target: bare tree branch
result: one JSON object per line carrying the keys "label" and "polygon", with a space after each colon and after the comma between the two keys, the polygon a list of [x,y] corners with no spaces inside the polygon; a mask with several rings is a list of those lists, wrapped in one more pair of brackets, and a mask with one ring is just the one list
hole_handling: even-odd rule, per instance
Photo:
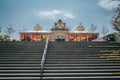
{"label": "bare tree branch", "polygon": [[8,26],[6,31],[5,32],[9,37],[10,35],[10,39],[12,34],[13,35],[15,32],[15,30],[14,30],[12,25],[10,23],[9,26]]}
{"label": "bare tree branch", "polygon": [[109,31],[104,25],[102,28],[102,31],[101,31],[104,37]]}
{"label": "bare tree branch", "polygon": [[97,29],[97,25],[92,24],[91,23],[90,28],[89,30],[93,32]]}
{"label": "bare tree branch", "polygon": [[2,27],[0,27],[0,34],[2,31]]}
{"label": "bare tree branch", "polygon": [[115,14],[112,21],[113,28],[117,31],[120,32],[120,5],[114,9],[115,13]]}

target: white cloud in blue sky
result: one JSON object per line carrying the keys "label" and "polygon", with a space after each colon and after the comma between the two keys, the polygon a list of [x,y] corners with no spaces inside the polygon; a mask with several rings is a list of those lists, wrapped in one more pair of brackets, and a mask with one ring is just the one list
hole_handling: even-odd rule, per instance
{"label": "white cloud in blue sky", "polygon": [[119,5],[117,4],[120,4],[120,0],[99,0],[99,3],[98,4],[103,8],[109,10],[111,10]]}
{"label": "white cloud in blue sky", "polygon": [[111,29],[110,19],[111,20],[114,14],[114,12],[112,9],[120,4],[120,0],[0,0],[0,25],[3,29],[3,34],[6,29],[6,27],[10,24],[12,24],[16,31],[13,37],[15,38],[19,38],[19,33],[22,29],[23,27],[27,30],[31,30],[37,23],[42,26],[43,26],[43,29],[48,30],[50,30],[54,24],[54,22],[56,22],[60,19],[64,22],[65,22],[69,29],[73,30],[81,23],[85,26],[88,31],[91,23],[92,25],[92,23],[98,26],[97,30],[95,31],[100,33],[102,26],[106,26],[109,30],[109,31],[113,31]]}
{"label": "white cloud in blue sky", "polygon": [[71,13],[73,12],[61,10],[52,10],[50,11],[42,11],[38,12],[38,16],[41,18],[46,18],[47,19],[48,18],[54,20],[58,19],[59,18],[70,19],[74,19],[75,17],[76,16]]}

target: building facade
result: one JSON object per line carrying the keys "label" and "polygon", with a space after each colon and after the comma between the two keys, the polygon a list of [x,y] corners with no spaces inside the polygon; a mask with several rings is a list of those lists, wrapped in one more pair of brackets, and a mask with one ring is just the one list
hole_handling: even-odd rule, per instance
{"label": "building facade", "polygon": [[55,22],[53,28],[52,26],[51,31],[47,31],[43,30],[43,26],[42,28],[41,26],[37,24],[34,28],[33,30],[28,31],[20,32],[20,40],[23,41],[40,41],[38,42],[43,41],[45,41],[49,35],[49,41],[69,41],[74,42],[87,41],[91,41],[98,38],[99,34],[100,33],[89,32],[91,31],[85,31],[85,27],[81,25],[76,28],[75,31],[70,31],[70,30],[62,20],[58,20],[58,22]]}

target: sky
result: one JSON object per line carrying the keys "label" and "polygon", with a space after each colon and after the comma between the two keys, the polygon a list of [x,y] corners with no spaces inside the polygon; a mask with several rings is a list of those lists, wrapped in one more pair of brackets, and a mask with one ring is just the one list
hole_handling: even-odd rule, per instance
{"label": "sky", "polygon": [[72,31],[82,23],[82,25],[86,27],[86,30],[89,30],[91,24],[97,25],[96,33],[97,32],[99,32],[101,36],[101,32],[102,28],[104,25],[109,31],[109,33],[113,32],[112,26],[110,22],[112,19],[114,15],[114,13],[113,8],[117,7],[120,2],[120,0],[0,0],[0,27],[2,27],[2,34],[4,34],[4,32],[9,25],[10,23],[16,32],[12,36],[12,38],[19,39],[19,32],[24,30],[25,31],[33,29],[33,27],[37,24],[38,24],[44,28],[44,30],[46,30],[50,31],[54,24],[56,22],[60,19],[64,22],[65,22],[69,29]]}

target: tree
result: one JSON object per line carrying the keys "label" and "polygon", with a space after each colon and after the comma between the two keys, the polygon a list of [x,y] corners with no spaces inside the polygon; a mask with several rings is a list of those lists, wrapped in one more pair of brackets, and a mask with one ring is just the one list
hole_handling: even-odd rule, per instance
{"label": "tree", "polygon": [[112,21],[113,28],[120,33],[120,5],[114,9],[115,13],[115,14]]}
{"label": "tree", "polygon": [[2,27],[0,27],[0,34],[2,31]]}
{"label": "tree", "polygon": [[109,31],[104,25],[102,28],[102,31],[101,31],[104,37]]}
{"label": "tree", "polygon": [[10,37],[9,36],[4,34],[5,35],[0,35],[0,41],[9,41],[10,39]]}
{"label": "tree", "polygon": [[23,25],[22,30],[23,32],[27,30],[26,29]]}
{"label": "tree", "polygon": [[10,39],[12,34],[13,35],[15,32],[15,30],[13,28],[11,24],[8,25],[10,26],[8,26],[6,31],[5,32],[9,37],[10,35]]}
{"label": "tree", "polygon": [[91,23],[90,28],[89,30],[93,32],[97,29],[97,25],[92,24]]}

